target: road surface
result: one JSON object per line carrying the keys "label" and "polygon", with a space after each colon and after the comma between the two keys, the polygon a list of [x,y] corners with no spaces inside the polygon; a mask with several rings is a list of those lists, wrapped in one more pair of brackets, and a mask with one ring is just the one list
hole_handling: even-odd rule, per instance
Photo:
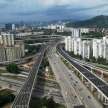
{"label": "road surface", "polygon": [[[102,108],[101,104],[96,100],[88,90],[77,77],[75,74],[64,65],[59,56],[58,54],[57,56],[56,49],[54,48],[52,49],[51,49],[49,54],[48,56],[50,64],[60,84],[62,90],[62,94],[65,96],[63,96],[67,104],[67,108],[71,108],[75,105],[79,105],[84,104],[86,108]],[[76,95],[77,97],[75,100]],[[90,98],[87,97],[90,96]]]}

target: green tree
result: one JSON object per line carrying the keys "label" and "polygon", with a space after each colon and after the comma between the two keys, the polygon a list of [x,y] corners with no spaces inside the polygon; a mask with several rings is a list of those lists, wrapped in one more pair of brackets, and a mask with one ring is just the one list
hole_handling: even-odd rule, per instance
{"label": "green tree", "polygon": [[91,62],[96,63],[96,58],[95,57],[91,57],[90,60]]}
{"label": "green tree", "polygon": [[103,32],[94,32],[92,31],[88,33],[82,33],[82,35],[81,33],[82,37],[89,38],[101,38],[105,35],[104,34]]}
{"label": "green tree", "polygon": [[88,62],[91,61],[89,59],[85,57],[84,60]]}
{"label": "green tree", "polygon": [[107,63],[106,59],[105,59],[102,57],[98,57],[97,62],[97,63],[106,65]]}
{"label": "green tree", "polygon": [[0,108],[7,104],[8,103],[10,103],[14,101],[15,97],[16,96],[9,91],[5,90],[1,90],[0,93]]}
{"label": "green tree", "polygon": [[6,67],[7,71],[11,73],[20,74],[20,70],[16,64],[12,63],[13,64],[10,64]]}

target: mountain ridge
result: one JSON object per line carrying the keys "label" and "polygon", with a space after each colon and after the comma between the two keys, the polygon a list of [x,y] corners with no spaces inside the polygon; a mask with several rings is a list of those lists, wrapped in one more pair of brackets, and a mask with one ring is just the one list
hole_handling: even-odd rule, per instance
{"label": "mountain ridge", "polygon": [[81,21],[73,22],[70,21],[70,22],[65,25],[68,27],[97,27],[102,28],[100,27],[105,28],[103,27],[107,28],[108,26],[108,16],[102,15],[94,17],[93,18]]}

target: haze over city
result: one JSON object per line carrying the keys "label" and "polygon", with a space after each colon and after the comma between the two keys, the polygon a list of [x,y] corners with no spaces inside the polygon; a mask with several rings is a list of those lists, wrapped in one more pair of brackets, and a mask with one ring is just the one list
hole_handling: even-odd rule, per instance
{"label": "haze over city", "polygon": [[0,0],[0,22],[4,22],[21,21],[49,21],[54,20],[67,19],[78,20],[87,19],[94,16],[101,15],[108,15],[108,0]]}

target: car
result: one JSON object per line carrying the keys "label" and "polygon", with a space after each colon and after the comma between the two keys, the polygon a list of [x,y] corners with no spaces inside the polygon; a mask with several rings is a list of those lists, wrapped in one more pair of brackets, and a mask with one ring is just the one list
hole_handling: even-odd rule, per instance
{"label": "car", "polygon": [[77,98],[76,94],[74,97]]}
{"label": "car", "polygon": [[72,76],[71,79],[72,80],[73,80]]}
{"label": "car", "polygon": [[75,82],[78,83],[78,81]]}
{"label": "car", "polygon": [[88,96],[89,99],[92,99],[90,98],[92,97]]}
{"label": "car", "polygon": [[73,85],[76,86],[76,84]]}

